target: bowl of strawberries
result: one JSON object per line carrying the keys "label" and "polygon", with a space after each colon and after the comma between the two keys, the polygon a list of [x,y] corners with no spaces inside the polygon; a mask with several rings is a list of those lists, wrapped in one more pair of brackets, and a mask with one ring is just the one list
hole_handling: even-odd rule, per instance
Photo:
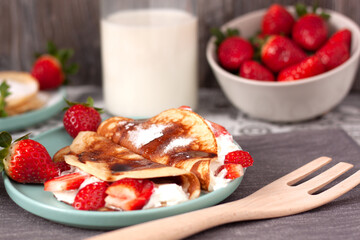
{"label": "bowl of strawberries", "polygon": [[307,120],[323,115],[339,104],[349,92],[353,83],[358,66],[360,51],[360,33],[358,25],[342,14],[329,10],[322,10],[315,7],[311,8],[299,4],[295,7],[285,7],[278,4],[274,4],[267,9],[260,10],[243,15],[232,20],[225,24],[219,29],[212,29],[213,36],[208,43],[206,53],[208,62],[220,86],[231,103],[240,110],[252,117],[275,122],[294,122]]}

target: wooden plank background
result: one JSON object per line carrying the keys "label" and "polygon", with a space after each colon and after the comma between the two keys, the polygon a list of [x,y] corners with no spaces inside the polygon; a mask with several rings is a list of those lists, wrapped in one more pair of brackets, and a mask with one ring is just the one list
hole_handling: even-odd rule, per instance
{"label": "wooden plank background", "polygon": [[[87,84],[101,84],[100,40],[99,31],[99,17],[100,13],[98,0],[0,0],[0,70],[16,70],[29,71],[34,60],[33,53],[44,51],[47,40],[53,40],[58,46],[73,48],[75,52],[74,61],[78,62],[80,66],[79,72],[72,80],[72,85]],[[210,27],[217,27],[235,17],[258,9],[265,8],[276,2],[285,5],[292,5],[299,1],[287,0],[274,1],[270,0],[197,0],[197,14],[199,18],[200,73],[200,87],[219,87],[206,61],[205,54],[206,43],[210,36],[209,31]],[[360,25],[360,0],[319,0],[318,2],[321,7],[335,10],[346,15]],[[360,91],[360,73],[352,89]],[[302,3],[312,5],[314,1],[306,0]]]}

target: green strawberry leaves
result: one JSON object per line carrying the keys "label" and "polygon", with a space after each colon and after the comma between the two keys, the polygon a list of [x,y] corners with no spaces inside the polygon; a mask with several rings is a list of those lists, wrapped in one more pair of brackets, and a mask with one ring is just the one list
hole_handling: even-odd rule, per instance
{"label": "green strawberry leaves", "polygon": [[[4,169],[4,165],[3,161],[5,157],[9,154],[9,149],[12,143],[12,137],[8,132],[2,131],[4,132],[0,132],[0,147],[4,149],[1,149],[0,152],[0,171],[1,173]],[[15,140],[14,142],[17,142],[29,138],[30,133],[27,134]]]}
{"label": "green strawberry leaves", "polygon": [[5,98],[8,97],[11,93],[7,90],[11,87],[5,82],[7,81],[3,81],[0,85],[0,118],[8,116],[6,112],[5,111],[5,107],[6,105]]}
{"label": "green strawberry leaves", "polygon": [[12,138],[10,134],[6,132],[0,132],[0,147],[1,147],[4,149],[0,150],[0,172],[2,172],[4,168],[4,166],[3,159],[7,156],[9,151],[9,147],[11,146]]}
{"label": "green strawberry leaves", "polygon": [[[307,6],[301,3],[297,3],[295,6],[296,11],[297,15],[299,18],[307,14],[308,14]],[[324,12],[319,13],[318,15],[324,19],[324,20],[328,20],[330,17],[330,15],[323,11]],[[316,2],[315,2],[312,7],[312,13],[317,14],[318,7],[318,3]]]}
{"label": "green strawberry leaves", "polygon": [[224,34],[220,29],[216,28],[212,28],[210,31],[212,35],[216,37],[216,39],[215,43],[217,47],[223,42],[226,38],[234,36],[239,36],[240,34],[239,30],[237,29],[228,28]]}
{"label": "green strawberry leaves", "polygon": [[68,105],[68,107],[66,107],[62,110],[64,111],[68,109],[73,106],[78,105],[82,105],[86,107],[90,107],[95,109],[95,110],[101,114],[104,113],[103,109],[95,107],[94,106],[94,101],[92,97],[88,97],[87,100],[87,102],[85,103],[76,102],[72,102],[66,99],[64,99]]}

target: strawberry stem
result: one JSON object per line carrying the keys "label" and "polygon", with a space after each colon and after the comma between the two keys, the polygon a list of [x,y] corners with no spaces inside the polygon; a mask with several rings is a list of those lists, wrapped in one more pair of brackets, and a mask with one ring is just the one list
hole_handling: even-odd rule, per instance
{"label": "strawberry stem", "polygon": [[89,96],[86,103],[76,102],[72,102],[66,99],[64,99],[68,106],[69,107],[66,107],[62,110],[64,111],[75,105],[82,105],[86,107],[90,107],[95,109],[95,110],[101,114],[104,112],[103,109],[95,107],[94,106],[94,102],[93,98]]}
{"label": "strawberry stem", "polygon": [[217,47],[223,42],[226,38],[234,36],[239,36],[240,34],[239,30],[238,29],[228,28],[224,34],[220,29],[216,28],[212,28],[210,31],[212,35],[216,37],[216,39],[215,43]]}

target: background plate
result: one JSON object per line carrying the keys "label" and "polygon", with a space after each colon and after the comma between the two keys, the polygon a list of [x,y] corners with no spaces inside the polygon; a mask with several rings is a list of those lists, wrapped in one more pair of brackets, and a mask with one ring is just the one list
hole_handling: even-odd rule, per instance
{"label": "background plate", "polygon": [[66,93],[65,88],[62,87],[57,90],[51,91],[40,91],[41,96],[47,99],[45,106],[37,110],[32,111],[18,115],[13,116],[4,118],[0,118],[0,131],[12,131],[26,128],[27,127],[43,121],[53,116],[59,112],[64,108],[65,104],[64,98],[66,98]]}
{"label": "background plate", "polygon": [[[52,221],[67,225],[84,228],[95,229],[111,229],[136,224],[147,221],[174,215],[186,212],[211,206],[220,202],[229,196],[241,183],[242,177],[234,180],[226,187],[210,193],[203,193],[199,198],[192,200],[173,206],[154,209],[150,209],[124,212],[111,212],[85,211],[75,210],[70,206],[56,200],[50,192],[45,192],[42,185],[20,184],[13,181],[3,174],[5,188],[13,201],[26,210],[34,214]],[[39,135],[34,138],[45,146],[51,155],[61,148],[71,144],[72,138],[66,132],[62,126],[51,130]]]}

